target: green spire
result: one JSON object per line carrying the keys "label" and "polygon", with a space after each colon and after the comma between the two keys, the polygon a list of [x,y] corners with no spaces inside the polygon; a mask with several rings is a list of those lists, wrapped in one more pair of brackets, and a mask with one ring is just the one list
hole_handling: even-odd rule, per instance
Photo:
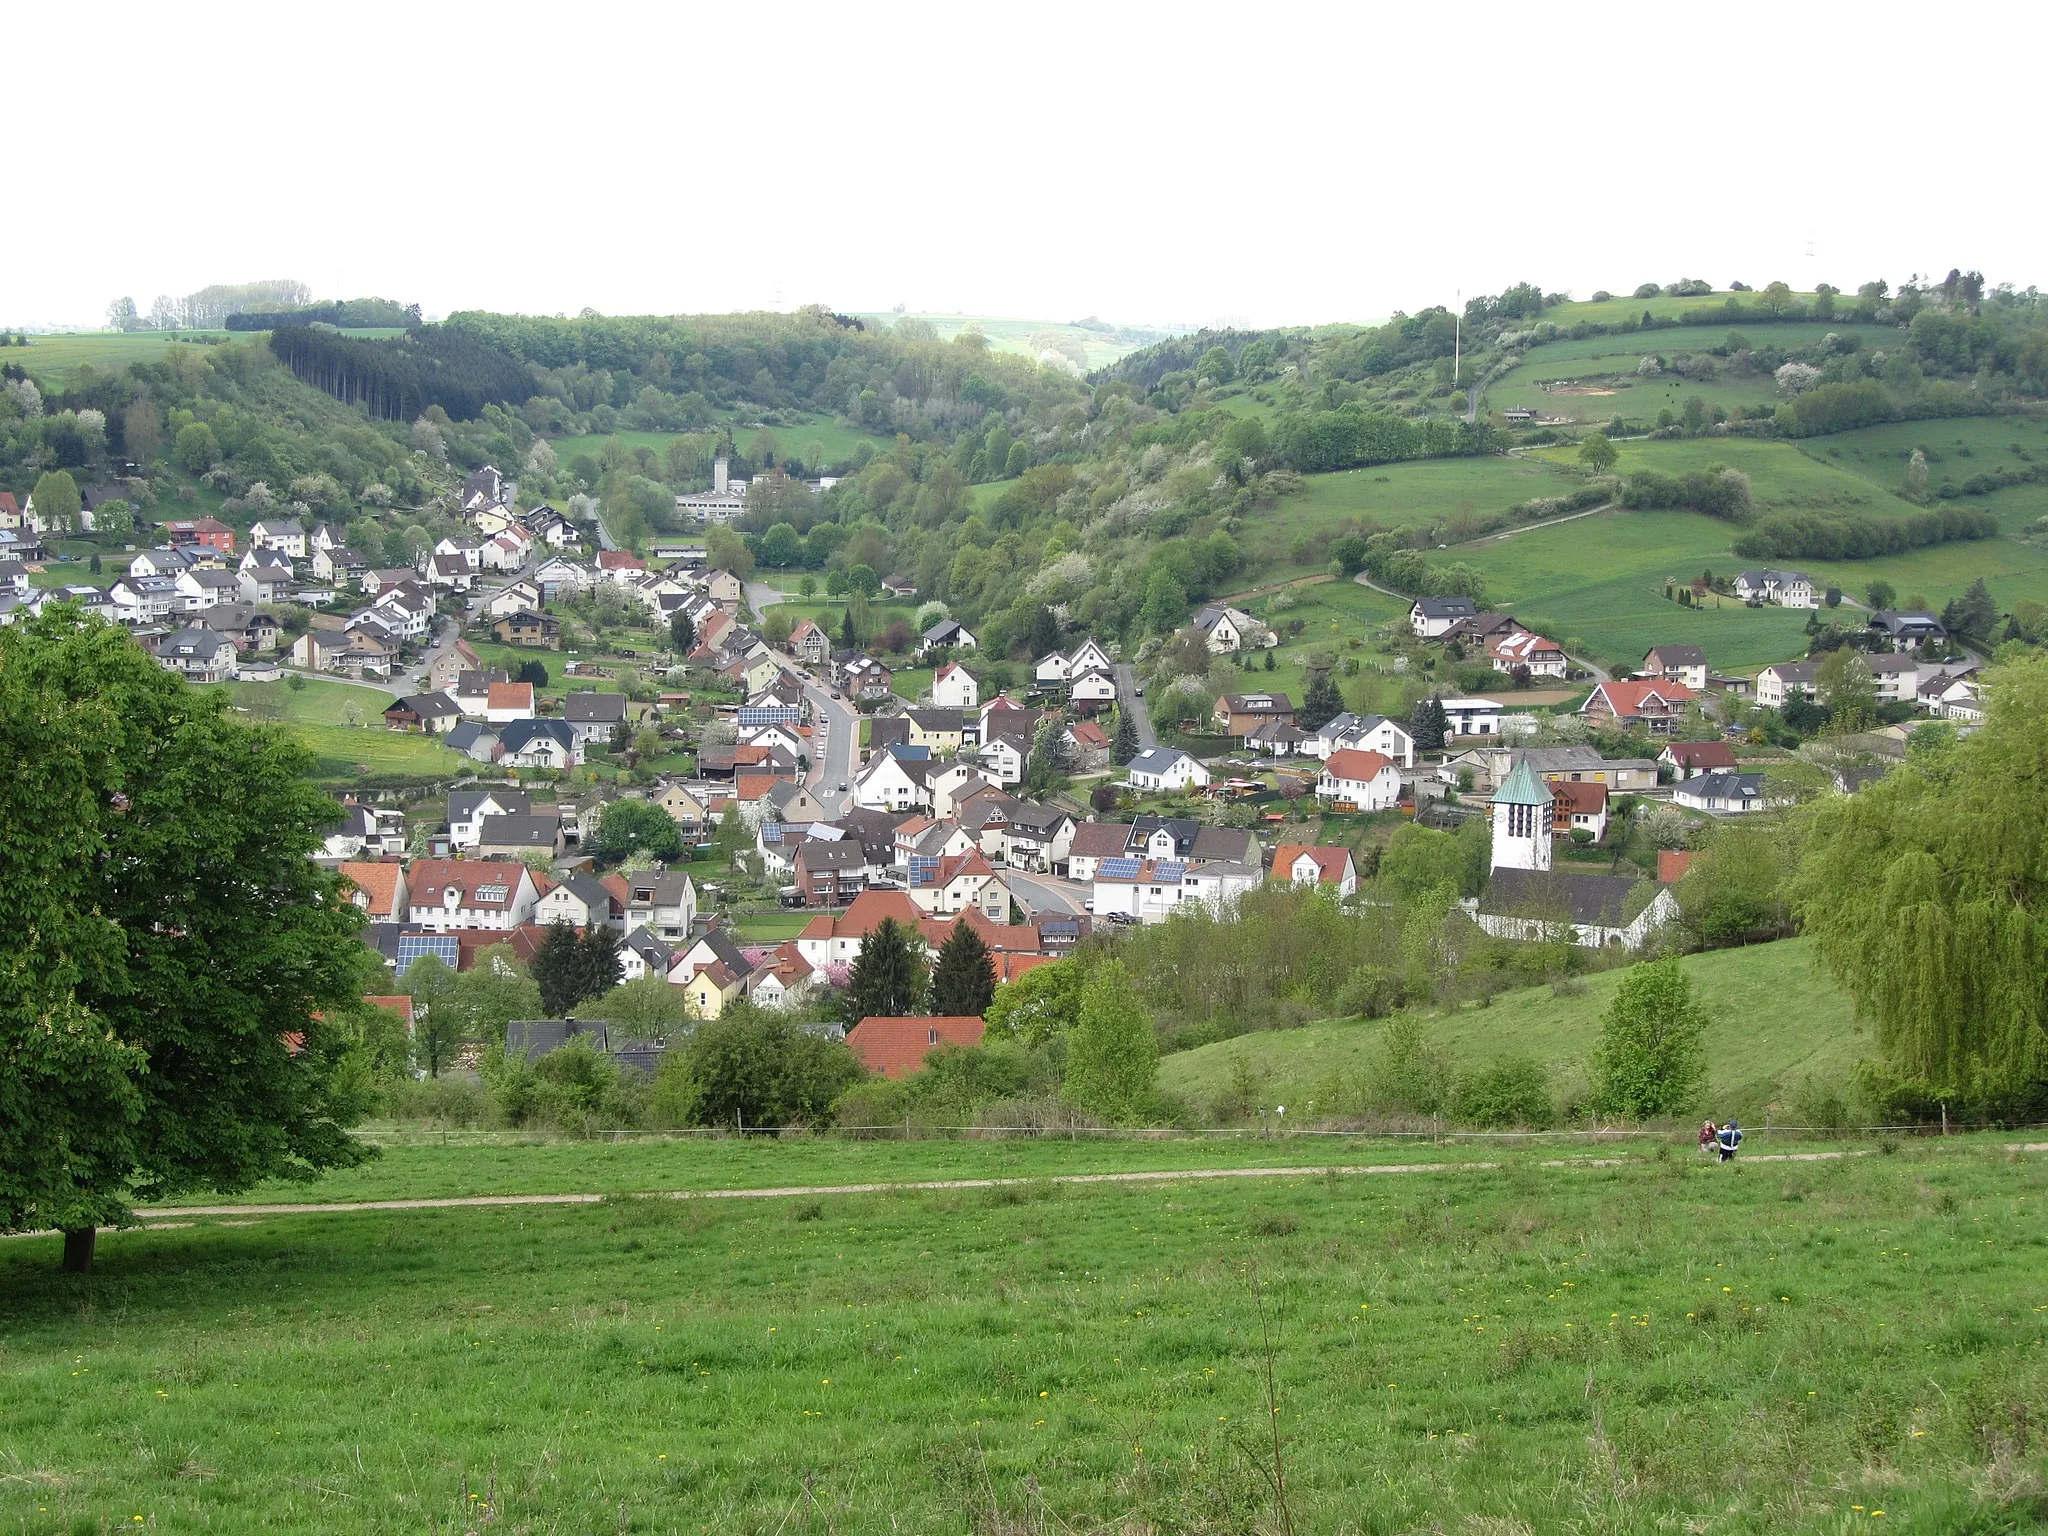
{"label": "green spire", "polygon": [[1517,762],[1510,774],[1491,798],[1491,804],[1549,805],[1553,797],[1547,786],[1538,781],[1525,759]]}

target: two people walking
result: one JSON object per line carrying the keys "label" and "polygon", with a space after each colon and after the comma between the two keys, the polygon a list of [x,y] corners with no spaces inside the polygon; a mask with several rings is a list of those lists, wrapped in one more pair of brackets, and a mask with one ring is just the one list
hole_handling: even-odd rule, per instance
{"label": "two people walking", "polygon": [[1737,1121],[1732,1118],[1724,1125],[1718,1126],[1711,1120],[1704,1121],[1698,1137],[1698,1146],[1702,1153],[1718,1151],[1718,1160],[1725,1163],[1734,1160],[1742,1140],[1743,1134]]}

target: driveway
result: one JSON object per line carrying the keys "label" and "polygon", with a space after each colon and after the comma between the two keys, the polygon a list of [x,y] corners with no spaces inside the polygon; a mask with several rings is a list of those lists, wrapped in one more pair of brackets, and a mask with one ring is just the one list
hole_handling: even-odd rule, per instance
{"label": "driveway", "polygon": [[1145,702],[1138,692],[1138,682],[1134,667],[1127,663],[1117,663],[1114,669],[1117,686],[1119,708],[1129,711],[1141,750],[1147,750],[1157,746],[1157,736]]}

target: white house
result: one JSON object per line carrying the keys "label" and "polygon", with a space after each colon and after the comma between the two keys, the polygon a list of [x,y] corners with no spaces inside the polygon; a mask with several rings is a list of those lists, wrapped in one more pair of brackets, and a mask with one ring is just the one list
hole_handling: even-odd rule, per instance
{"label": "white house", "polygon": [[1766,808],[1770,803],[1764,793],[1764,775],[1760,772],[1721,771],[1684,779],[1675,786],[1672,797],[1674,803],[1693,809],[1718,813],[1740,813]]}
{"label": "white house", "polygon": [[1478,698],[1443,700],[1443,705],[1453,736],[1495,736],[1499,734],[1503,706],[1496,701]]}
{"label": "white house", "polygon": [[942,707],[975,708],[980,704],[980,690],[978,681],[966,668],[956,663],[949,663],[938,670],[932,682],[932,704]]}
{"label": "white house", "polygon": [[1819,606],[1814,585],[1805,572],[1766,570],[1747,570],[1738,574],[1731,586],[1733,594],[1746,602],[1755,601],[1793,608],[1811,609]]}
{"label": "white house", "polygon": [[1376,752],[1405,768],[1414,768],[1414,748],[1413,736],[1397,723],[1381,715],[1360,716],[1346,711],[1333,718],[1317,730],[1304,750],[1325,761],[1334,752],[1345,748]]}
{"label": "white house", "polygon": [[1494,670],[1504,673],[1512,673],[1518,668],[1526,668],[1530,676],[1563,679],[1567,672],[1567,658],[1561,647],[1547,638],[1526,632],[1507,635],[1494,643],[1489,651]]}
{"label": "white house", "polygon": [[1795,694],[1812,700],[1817,692],[1817,664],[1810,662],[1777,664],[1763,669],[1758,676],[1756,688],[1756,701],[1759,706],[1782,709]]}
{"label": "white house", "polygon": [[977,644],[976,638],[956,621],[949,618],[938,621],[925,631],[921,637],[920,654],[924,654],[938,648],[975,649]]}
{"label": "white house", "polygon": [[250,544],[251,548],[276,550],[294,560],[305,558],[307,554],[307,536],[303,526],[295,517],[282,520],[259,521],[252,525],[250,532]]}
{"label": "white house", "polygon": [[1341,898],[1348,898],[1356,893],[1357,881],[1355,863],[1349,850],[1333,846],[1284,844],[1276,849],[1270,876],[1271,881],[1301,885],[1328,885]]}
{"label": "white house", "polygon": [[1317,782],[1315,793],[1317,798],[1333,805],[1350,805],[1360,811],[1374,812],[1390,808],[1398,803],[1401,790],[1401,773],[1393,761],[1377,752],[1354,749],[1342,749],[1331,753]]}
{"label": "white house", "polygon": [[1469,597],[1455,596],[1423,597],[1412,602],[1409,616],[1412,630],[1416,636],[1427,639],[1437,638],[1460,621],[1474,617],[1478,609]]}
{"label": "white house", "polygon": [[1185,752],[1168,748],[1152,748],[1140,753],[1125,769],[1131,788],[1147,791],[1175,791],[1208,786],[1211,777],[1207,768]]}
{"label": "white house", "polygon": [[1697,645],[1672,644],[1654,647],[1645,654],[1638,675],[1645,679],[1678,683],[1700,694],[1708,688],[1709,668],[1704,649]]}
{"label": "white house", "polygon": [[1163,922],[1184,902],[1202,902],[1215,909],[1261,884],[1262,872],[1250,865],[1224,862],[1201,863],[1125,856],[1099,860],[1092,883],[1093,912],[1098,919],[1122,916],[1145,924]]}
{"label": "white house", "polygon": [[1068,684],[1069,697],[1077,704],[1100,705],[1114,702],[1118,694],[1113,673],[1105,669],[1089,669],[1072,676]]}
{"label": "white house", "polygon": [[494,591],[487,596],[484,603],[484,613],[491,618],[499,618],[522,612],[539,610],[542,606],[540,590],[532,581],[520,579]]}
{"label": "white house", "polygon": [[523,864],[511,861],[422,859],[415,861],[407,876],[409,926],[440,932],[464,929],[512,930],[530,921],[537,897],[531,874]]}
{"label": "white house", "polygon": [[1040,686],[1054,686],[1068,683],[1079,674],[1093,670],[1111,672],[1113,664],[1106,651],[1091,637],[1067,653],[1054,652],[1038,660],[1034,667],[1034,679]]}
{"label": "white house", "polygon": [[1250,643],[1268,647],[1277,645],[1278,637],[1249,614],[1237,608],[1226,606],[1206,606],[1197,611],[1191,626],[1203,636],[1207,647],[1213,654],[1237,653]]}
{"label": "white house", "polygon": [[[902,812],[916,809],[929,803],[924,772],[915,772],[893,753],[884,751],[873,755],[853,783],[852,794],[856,804],[867,809]],[[920,769],[928,771],[927,764],[920,764]]]}

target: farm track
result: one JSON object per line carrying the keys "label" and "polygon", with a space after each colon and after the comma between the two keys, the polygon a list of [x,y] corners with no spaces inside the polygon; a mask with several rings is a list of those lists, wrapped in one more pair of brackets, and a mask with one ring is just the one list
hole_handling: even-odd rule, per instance
{"label": "farm track", "polygon": [[[1150,1184],[1198,1180],[1418,1175],[1500,1171],[1502,1162],[1487,1161],[1128,1171],[1031,1177],[979,1178],[647,1192],[643,1194],[609,1195],[597,1192],[492,1195],[320,1203],[315,1202],[146,1208],[138,1212],[143,1230],[190,1218],[227,1218],[581,1205],[593,1205],[616,1199],[739,1200],[976,1190],[1056,1185]],[[1829,1151],[1750,1154],[1739,1159],[1742,1164],[1827,1162],[1871,1156],[1870,1148]],[[1608,1158],[1549,1158],[1536,1165],[1549,1170],[1651,1166],[1650,1159]],[[2009,1150],[2032,1153],[2048,1151],[2048,1141],[2013,1145]]]}

